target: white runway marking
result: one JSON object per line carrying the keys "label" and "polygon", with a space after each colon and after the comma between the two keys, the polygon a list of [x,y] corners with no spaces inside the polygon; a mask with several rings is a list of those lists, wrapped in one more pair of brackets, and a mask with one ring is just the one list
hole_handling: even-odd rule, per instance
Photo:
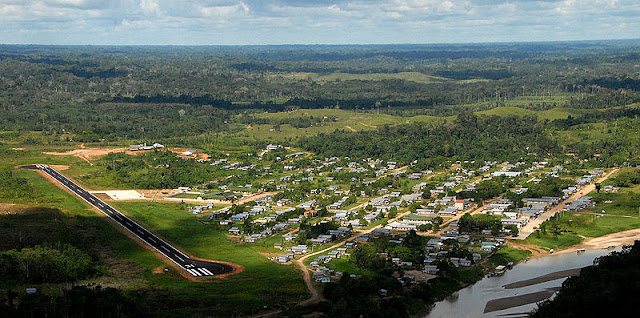
{"label": "white runway marking", "polygon": [[199,268],[199,270],[207,275],[211,276],[215,275],[207,269],[205,268]]}

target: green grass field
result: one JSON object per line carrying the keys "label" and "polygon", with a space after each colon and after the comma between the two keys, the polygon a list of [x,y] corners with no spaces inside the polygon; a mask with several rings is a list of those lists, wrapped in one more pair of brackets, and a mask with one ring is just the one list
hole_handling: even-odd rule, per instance
{"label": "green grass field", "polygon": [[510,262],[514,262],[514,263],[518,262],[524,258],[531,256],[532,252],[528,250],[523,250],[517,249],[510,247],[504,247],[500,248],[494,255],[492,255],[487,262],[493,266],[501,265],[505,265]]}
{"label": "green grass field", "polygon": [[[189,254],[208,259],[228,261],[246,266],[244,272],[221,279],[213,278],[206,282],[190,282],[173,270],[167,273],[153,274],[154,269],[169,267],[163,257],[140,246],[122,232],[119,226],[100,214],[78,198],[63,190],[34,171],[19,169],[16,175],[27,179],[34,189],[33,196],[15,202],[27,207],[43,207],[60,210],[58,218],[71,229],[62,231],[58,228],[40,227],[32,220],[21,224],[31,229],[42,228],[42,238],[37,238],[38,242],[70,241],[77,246],[87,246],[103,265],[105,274],[90,281],[105,285],[118,286],[130,290],[147,289],[151,291],[150,299],[184,307],[179,313],[168,309],[163,313],[170,314],[233,316],[254,313],[263,309],[299,301],[308,297],[308,292],[296,267],[279,265],[267,259],[259,252],[276,252],[271,241],[250,245],[240,245],[229,240],[225,235],[198,221],[194,215],[180,209],[180,204],[148,203],[117,203],[112,204]],[[27,150],[10,152],[0,166],[7,167],[38,162],[71,165],[72,169],[64,171],[68,175],[72,172],[80,174],[88,163],[73,157],[47,156],[39,152]],[[51,222],[47,215],[40,217],[42,222]],[[72,240],[64,233],[73,230]]]}
{"label": "green grass field", "polygon": [[[280,125],[279,130],[274,130],[274,125],[266,124],[246,126],[232,136],[246,139],[253,139],[277,141],[285,141],[294,140],[302,136],[311,136],[321,133],[330,133],[338,129],[348,131],[354,131],[371,130],[384,125],[393,125],[417,122],[429,123],[452,121],[456,117],[442,117],[423,115],[404,117],[385,114],[377,114],[373,112],[356,112],[348,110],[334,109],[300,109],[291,112],[269,113],[258,113],[255,117],[275,120],[280,119],[306,117],[320,118],[325,117],[329,118],[336,117],[336,121],[324,121],[322,125],[303,128],[296,128],[288,124]],[[489,110],[474,112],[479,115],[486,115],[507,116],[512,115],[521,116],[534,115],[540,120],[564,119],[571,115],[576,117],[589,111],[567,108],[556,108],[539,111],[518,107],[516,103],[510,106],[496,107]],[[473,108],[476,104],[459,106]],[[521,97],[526,101],[530,97]]]}
{"label": "green grass field", "polygon": [[576,234],[570,233],[566,233],[555,235],[549,233],[545,234],[540,234],[532,233],[524,242],[543,247],[548,250],[551,249],[561,249],[580,243],[583,239]]}
{"label": "green grass field", "polygon": [[[211,226],[200,223],[195,216],[181,209],[179,204],[136,202],[119,202],[113,206],[162,237],[178,248],[193,256],[214,260],[226,261],[242,265],[246,268],[244,272],[221,279],[212,279],[207,283],[193,283],[175,275],[155,275],[147,276],[151,285],[168,288],[183,287],[190,289],[195,286],[202,292],[215,296],[221,304],[225,304],[227,312],[259,310],[263,306],[270,306],[302,300],[308,295],[300,274],[294,267],[279,265],[260,255],[259,251],[266,249],[266,244],[252,245],[235,243],[228,239],[224,233],[216,230]],[[148,272],[159,266],[166,266],[154,256],[154,261],[150,261],[147,255],[152,253],[144,251],[143,253],[134,253],[127,258],[132,259]]]}
{"label": "green grass field", "polygon": [[496,107],[489,110],[484,111],[476,112],[476,114],[481,115],[487,115],[506,116],[510,115],[523,116],[536,116],[540,120],[545,120],[566,119],[570,115],[575,117],[583,114],[588,111],[578,109],[566,108],[555,108],[547,110],[543,110],[539,111],[513,106],[505,106],[503,107]]}
{"label": "green grass field", "polygon": [[284,75],[284,77],[293,78],[308,78],[318,82],[324,82],[340,80],[343,81],[355,80],[372,81],[376,81],[392,79],[396,79],[410,81],[420,83],[428,83],[448,81],[449,79],[425,74],[417,72],[382,73],[371,73],[359,74],[335,72],[333,73],[324,74],[316,73],[293,73]]}

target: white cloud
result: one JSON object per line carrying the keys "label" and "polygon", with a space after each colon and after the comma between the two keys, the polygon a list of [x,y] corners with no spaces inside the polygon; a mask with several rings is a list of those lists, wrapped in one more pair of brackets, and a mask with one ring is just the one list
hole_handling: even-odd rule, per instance
{"label": "white cloud", "polygon": [[140,3],[140,7],[143,13],[147,15],[159,15],[163,14],[162,9],[161,11],[160,6],[156,0],[141,0]]}
{"label": "white cloud", "polygon": [[460,42],[484,39],[511,41],[551,40],[638,37],[637,31],[640,27],[640,1],[634,0],[347,0],[76,0],[0,0],[0,43],[119,44],[264,44],[301,43]]}
{"label": "white cloud", "polygon": [[234,5],[222,5],[216,6],[200,7],[199,10],[203,15],[209,17],[209,16],[226,17],[234,16],[239,15],[244,15],[249,14],[250,10],[249,6],[242,2]]}

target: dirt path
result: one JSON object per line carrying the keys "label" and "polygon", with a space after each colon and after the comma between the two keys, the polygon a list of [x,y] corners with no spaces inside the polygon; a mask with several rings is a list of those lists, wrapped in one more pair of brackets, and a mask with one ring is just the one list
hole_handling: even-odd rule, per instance
{"label": "dirt path", "polygon": [[242,204],[246,202],[253,201],[270,195],[274,195],[278,193],[279,192],[263,192],[265,193],[261,193],[245,198],[243,198],[235,202],[237,205]]}
{"label": "dirt path", "polygon": [[91,165],[94,165],[91,161],[99,158],[113,152],[123,152],[126,150],[123,148],[87,148],[81,143],[80,149],[76,149],[64,152],[42,152],[45,154],[59,156],[74,156],[84,160]]}
{"label": "dirt path", "polygon": [[581,249],[589,250],[598,249],[604,249],[610,246],[621,246],[626,245],[633,244],[635,240],[640,240],[640,229],[634,229],[610,234],[599,237],[587,238],[582,242],[572,246],[570,246],[558,252],[559,254],[576,252],[576,250]]}
{"label": "dirt path", "polygon": [[[553,254],[559,254],[574,253],[579,249],[591,250],[600,249],[605,249],[612,246],[616,247],[620,246],[633,244],[635,240],[640,240],[640,229],[634,229],[610,234],[599,237],[587,237],[580,243],[573,245],[561,250],[556,250]],[[551,255],[545,248],[515,240],[510,240],[505,244],[517,249],[528,250],[534,253],[528,258],[536,258]]]}
{"label": "dirt path", "polygon": [[550,218],[558,212],[562,211],[568,203],[573,201],[589,193],[595,189],[595,184],[603,182],[607,179],[613,174],[619,170],[617,169],[613,169],[608,173],[598,180],[586,186],[570,197],[562,202],[551,209],[543,213],[538,217],[534,219],[529,221],[529,223],[519,230],[519,235],[514,239],[522,240],[526,239],[530,234],[532,234],[539,225]]}
{"label": "dirt path", "polygon": [[[348,242],[355,240],[359,237],[366,234],[370,233],[374,230],[378,228],[382,227],[382,225],[378,225],[368,229],[364,230],[345,240],[338,243],[332,245],[321,250],[308,254],[294,261],[295,265],[299,267],[303,273],[303,279],[311,294],[310,298],[299,303],[301,305],[305,305],[312,304],[320,302],[324,300],[311,280],[311,270],[305,266],[304,261],[310,257],[316,255],[323,253],[335,248],[342,246]],[[405,212],[397,215],[394,219],[390,219],[389,223],[396,221],[410,213],[411,212]]]}
{"label": "dirt path", "polygon": [[357,132],[357,130],[348,125],[344,126],[351,131],[353,132]]}

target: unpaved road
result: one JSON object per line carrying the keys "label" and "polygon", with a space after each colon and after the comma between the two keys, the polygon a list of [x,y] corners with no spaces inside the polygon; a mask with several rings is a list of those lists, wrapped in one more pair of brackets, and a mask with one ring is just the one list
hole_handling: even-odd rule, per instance
{"label": "unpaved road", "polygon": [[562,211],[568,203],[573,201],[589,193],[595,189],[595,184],[600,183],[607,179],[614,173],[618,171],[618,169],[613,169],[597,181],[586,186],[570,197],[551,209],[543,213],[538,217],[534,219],[529,221],[529,223],[519,230],[519,235],[515,239],[520,240],[524,240],[531,234],[536,230],[534,229],[538,227],[542,222],[546,221],[558,212]]}
{"label": "unpaved road", "polygon": [[82,145],[82,148],[68,151],[64,152],[43,152],[44,154],[60,156],[74,156],[82,159],[86,161],[91,165],[93,165],[91,161],[99,158],[113,152],[124,152],[126,148],[112,148],[114,149],[106,148],[84,148]]}
{"label": "unpaved road", "polygon": [[[343,241],[330,246],[323,249],[306,255],[294,261],[295,265],[299,267],[303,273],[303,276],[305,283],[310,291],[311,295],[310,298],[299,303],[301,305],[306,305],[320,302],[320,301],[324,300],[311,280],[311,270],[305,266],[304,261],[308,258],[312,256],[327,252],[332,249],[342,246],[347,242],[352,241],[365,234],[367,234],[378,228],[382,227],[382,225],[378,225],[369,229],[359,232],[353,236]],[[405,212],[397,215],[394,219],[390,219],[389,223],[396,221],[410,213],[411,212]]]}
{"label": "unpaved road", "polygon": [[633,229],[630,230],[614,233],[599,237],[590,238],[586,238],[583,242],[566,248],[556,253],[563,253],[576,252],[577,249],[593,250],[594,249],[604,249],[610,246],[621,246],[626,245],[633,244],[635,240],[640,240],[640,229]]}

